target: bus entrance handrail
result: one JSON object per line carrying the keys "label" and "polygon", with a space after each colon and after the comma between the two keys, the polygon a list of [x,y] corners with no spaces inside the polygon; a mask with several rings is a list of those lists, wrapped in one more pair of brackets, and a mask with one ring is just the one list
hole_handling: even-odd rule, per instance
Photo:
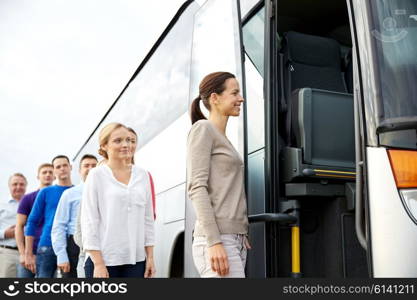
{"label": "bus entrance handrail", "polygon": [[283,213],[262,213],[264,214],[248,215],[249,223],[257,223],[262,222],[266,223],[271,222],[277,222],[283,224],[290,224],[295,223],[297,222],[297,218],[295,216]]}
{"label": "bus entrance handrail", "polygon": [[360,134],[360,123],[359,106],[358,99],[354,99],[354,107],[355,129],[355,146],[356,174],[356,178],[355,205],[355,227],[356,235],[360,244],[365,251],[367,250],[367,242],[365,230],[364,226],[365,220],[365,216],[363,212],[364,203],[362,195],[362,173],[363,163],[361,151],[362,151],[361,146],[362,146]]}

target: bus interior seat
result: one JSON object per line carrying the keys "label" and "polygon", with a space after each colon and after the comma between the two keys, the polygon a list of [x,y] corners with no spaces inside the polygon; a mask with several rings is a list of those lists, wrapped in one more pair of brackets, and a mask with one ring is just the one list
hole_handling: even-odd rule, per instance
{"label": "bus interior seat", "polygon": [[[305,167],[310,170],[327,168],[329,177],[349,178],[353,180],[354,154],[353,96],[347,93],[350,86],[345,80],[348,71],[344,72],[340,45],[336,40],[329,38],[304,34],[290,31],[285,34],[282,50],[285,70],[283,79],[285,95],[288,102],[287,121],[287,144],[294,149],[301,149],[301,159],[299,169]],[[303,176],[324,176],[315,172],[303,172],[298,175]],[[291,180],[296,178],[297,174],[285,176]],[[349,176],[341,175],[345,172],[349,172]],[[292,154],[288,157],[297,157]]]}
{"label": "bus interior seat", "polygon": [[355,165],[354,144],[353,98],[351,94],[315,89],[304,88],[294,91],[292,99],[294,109],[293,120],[293,130],[296,140],[296,145],[303,150],[303,163],[316,166],[325,166],[337,168],[349,168],[353,169]]}
{"label": "bus interior seat", "polygon": [[341,49],[339,43],[335,40],[328,38],[316,36],[290,31],[285,34],[284,45],[283,49],[285,65],[287,71],[285,75],[285,86],[288,96],[296,89],[307,87],[333,91],[338,92],[347,92],[342,74],[341,61]]}

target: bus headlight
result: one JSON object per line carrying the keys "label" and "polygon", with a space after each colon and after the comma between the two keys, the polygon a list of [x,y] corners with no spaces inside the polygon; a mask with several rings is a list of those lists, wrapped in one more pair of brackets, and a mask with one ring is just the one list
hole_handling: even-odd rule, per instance
{"label": "bus headlight", "polygon": [[416,223],[417,221],[417,190],[415,189],[406,189],[408,190],[403,189],[405,190],[400,190],[400,193],[407,210],[414,220]]}
{"label": "bus headlight", "polygon": [[417,188],[417,151],[411,150],[388,150],[388,153],[393,173],[396,183],[398,189],[404,189]]}
{"label": "bus headlight", "polygon": [[407,212],[414,222],[417,224],[417,155],[417,151],[413,150],[405,150],[389,149],[388,154],[396,185],[398,189],[401,196],[402,201]]}

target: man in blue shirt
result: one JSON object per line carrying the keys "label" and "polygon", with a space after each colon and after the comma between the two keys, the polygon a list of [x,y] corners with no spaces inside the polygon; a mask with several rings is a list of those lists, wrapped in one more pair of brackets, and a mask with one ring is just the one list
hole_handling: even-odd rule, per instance
{"label": "man in blue shirt", "polygon": [[[31,212],[28,218],[25,230],[25,261],[28,269],[35,273],[37,278],[52,278],[56,270],[57,258],[52,248],[51,235],[52,226],[57,206],[61,196],[64,191],[72,186],[71,179],[71,172],[72,168],[69,161],[68,157],[63,155],[57,155],[52,161],[55,176],[58,181],[57,185],[50,186],[43,189],[39,192],[36,198]],[[33,244],[36,233],[36,229],[43,219],[44,223],[37,250],[36,259],[33,253]]]}
{"label": "man in blue shirt", "polygon": [[[53,172],[53,168],[52,164],[48,163],[43,163],[38,168],[38,173],[37,178],[40,184],[39,188],[35,191],[25,195],[20,202],[17,210],[17,214],[15,232],[15,237],[19,252],[20,258],[19,263],[17,267],[17,277],[22,278],[34,278],[35,274],[31,272],[26,268],[25,261],[25,245],[24,228],[33,206],[34,202],[39,191],[41,189],[52,184],[54,180]],[[33,253],[36,254],[37,246],[42,230],[42,223],[37,229],[33,247]]]}
{"label": "man in blue shirt", "polygon": [[25,193],[27,184],[27,181],[24,175],[20,173],[14,173],[9,179],[8,183],[11,196],[11,199],[6,202],[0,204],[0,277],[16,277],[17,273],[16,267],[19,260],[19,254],[15,238],[16,213],[19,202]]}
{"label": "man in blue shirt", "polygon": [[80,161],[79,173],[82,181],[78,185],[63,192],[57,208],[52,228],[51,236],[53,249],[57,257],[57,264],[62,273],[62,278],[77,278],[77,266],[80,249],[74,242],[74,235],[76,227],[76,223],[79,209],[79,205],[82,197],[83,184],[90,170],[96,166],[98,161],[96,157],[89,154],[85,154]]}

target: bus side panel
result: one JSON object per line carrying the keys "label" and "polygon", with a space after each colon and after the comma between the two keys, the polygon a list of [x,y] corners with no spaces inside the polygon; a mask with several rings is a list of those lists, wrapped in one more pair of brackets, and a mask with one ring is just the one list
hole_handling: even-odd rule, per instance
{"label": "bus side panel", "polygon": [[185,180],[186,174],[185,170],[186,134],[189,130],[190,125],[188,118],[188,114],[184,114],[142,148],[135,155],[135,159],[136,163],[146,169],[152,174],[154,181],[156,193],[156,213],[155,234],[156,238],[155,249],[155,261],[157,272],[157,277],[169,277],[171,268],[171,259],[177,238],[184,230],[185,200]]}
{"label": "bus side panel", "polygon": [[176,241],[178,237],[184,230],[184,204],[185,184],[182,184],[169,190],[157,195],[157,205],[156,209],[157,217],[155,227],[155,234],[156,238],[155,247],[155,252],[154,256],[158,258],[155,262],[157,271],[157,277],[170,277],[172,258]]}
{"label": "bus side panel", "polygon": [[417,264],[415,258],[417,251],[417,227],[410,218],[407,213],[400,198],[393,175],[387,152],[385,148],[374,148],[368,147],[367,152],[368,164],[367,169],[369,181],[368,191],[369,195],[370,222],[372,253],[372,260],[374,273],[374,277],[417,277]]}

